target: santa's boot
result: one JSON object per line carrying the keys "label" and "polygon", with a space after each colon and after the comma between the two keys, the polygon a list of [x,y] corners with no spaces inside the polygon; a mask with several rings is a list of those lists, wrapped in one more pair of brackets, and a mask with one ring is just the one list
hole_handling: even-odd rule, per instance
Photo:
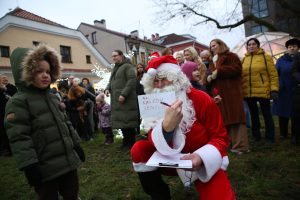
{"label": "santa's boot", "polygon": [[136,132],[134,128],[128,128],[126,129],[121,129],[123,134],[123,141],[122,148],[127,149],[131,149],[131,148],[135,142]]}
{"label": "santa's boot", "polygon": [[142,172],[138,173],[139,178],[144,191],[146,193],[151,196],[151,199],[154,200],[171,200],[170,191],[168,186],[162,179],[161,174],[160,172],[156,170],[157,171],[146,172]]}

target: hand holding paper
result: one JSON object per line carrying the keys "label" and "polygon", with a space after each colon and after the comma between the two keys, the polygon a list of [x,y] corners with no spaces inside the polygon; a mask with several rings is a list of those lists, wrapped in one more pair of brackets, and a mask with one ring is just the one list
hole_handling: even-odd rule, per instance
{"label": "hand holding paper", "polygon": [[187,154],[180,158],[182,160],[191,160],[192,162],[192,166],[193,170],[197,170],[201,167],[202,163],[203,163],[201,158],[198,154],[194,153],[190,154]]}

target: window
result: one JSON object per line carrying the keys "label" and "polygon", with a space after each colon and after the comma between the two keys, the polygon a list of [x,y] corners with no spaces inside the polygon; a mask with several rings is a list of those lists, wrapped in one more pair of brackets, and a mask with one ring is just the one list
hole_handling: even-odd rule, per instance
{"label": "window", "polygon": [[4,46],[0,45],[0,56],[3,57],[9,57],[10,56],[9,51],[9,46]]}
{"label": "window", "polygon": [[264,26],[260,25],[256,25],[258,26],[252,26],[251,29],[251,33],[252,35],[255,34],[268,31],[268,28]]}
{"label": "window", "polygon": [[67,46],[64,46],[60,45],[60,53],[62,57],[62,62],[65,63],[72,63],[71,58],[71,47]]}
{"label": "window", "polygon": [[92,38],[92,44],[97,44],[96,33],[97,32],[94,32],[91,34]]}
{"label": "window", "polygon": [[249,0],[249,2],[251,6],[251,13],[255,16],[259,18],[267,17],[268,15],[268,10],[267,1],[265,0]]}
{"label": "window", "polygon": [[91,56],[90,55],[86,55],[86,62],[87,64],[91,64]]}
{"label": "window", "polygon": [[40,43],[41,42],[35,41],[31,42],[33,43],[33,46],[38,46]]}

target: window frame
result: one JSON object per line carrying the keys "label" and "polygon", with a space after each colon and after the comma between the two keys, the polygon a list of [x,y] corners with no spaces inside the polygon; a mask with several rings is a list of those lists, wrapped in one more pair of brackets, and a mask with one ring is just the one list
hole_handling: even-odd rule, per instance
{"label": "window frame", "polygon": [[71,48],[70,46],[60,45],[60,49],[61,61],[63,63],[72,63],[72,59]]}
{"label": "window frame", "polygon": [[[266,0],[250,0],[251,4],[250,5],[250,13],[257,17],[258,18],[264,18],[269,16],[268,3]],[[262,8],[263,7],[265,8]]]}
{"label": "window frame", "polygon": [[[251,33],[252,35],[263,32],[267,32],[268,30],[269,29],[265,26],[261,25],[254,25],[256,26],[252,26],[251,29]],[[257,32],[252,30],[256,30],[255,29],[259,30]]]}
{"label": "window frame", "polygon": [[35,46],[35,47],[39,45],[41,43],[38,41],[32,41],[33,46]]}
{"label": "window frame", "polygon": [[[0,45],[0,57],[2,57],[9,58],[10,56],[10,47],[5,45]],[[6,51],[3,56],[3,50],[7,50]]]}
{"label": "window frame", "polygon": [[92,44],[94,45],[98,43],[97,42],[96,32],[97,31],[91,33]]}
{"label": "window frame", "polygon": [[92,63],[91,60],[91,56],[90,55],[86,55],[86,62],[87,64],[91,64]]}

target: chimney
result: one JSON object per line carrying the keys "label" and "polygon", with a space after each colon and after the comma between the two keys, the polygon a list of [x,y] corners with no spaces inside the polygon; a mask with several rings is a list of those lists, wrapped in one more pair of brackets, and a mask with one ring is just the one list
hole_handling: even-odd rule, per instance
{"label": "chimney", "polygon": [[151,41],[155,41],[155,35],[153,33],[151,36]]}
{"label": "chimney", "polygon": [[103,18],[102,20],[98,21],[100,20],[94,20],[94,25],[98,27],[105,28],[106,30],[106,22]]}
{"label": "chimney", "polygon": [[130,36],[134,38],[138,38],[139,37],[139,33],[138,30],[133,30],[135,31],[131,31]]}
{"label": "chimney", "polygon": [[157,32],[155,35],[155,40],[159,40],[159,34]]}

